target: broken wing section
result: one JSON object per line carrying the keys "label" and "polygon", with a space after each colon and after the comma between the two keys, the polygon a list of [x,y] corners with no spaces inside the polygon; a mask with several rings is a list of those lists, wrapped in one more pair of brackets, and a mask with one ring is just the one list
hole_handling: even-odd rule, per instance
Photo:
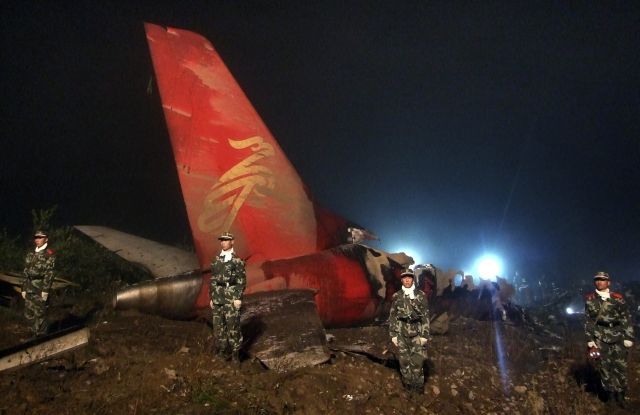
{"label": "broken wing section", "polygon": [[253,257],[266,259],[296,256],[316,250],[317,228],[313,204],[307,195],[302,182],[276,141],[262,121],[212,45],[202,36],[188,31],[145,24],[146,33],[191,228],[200,265],[204,268],[219,248],[216,236],[224,231],[232,231],[236,237],[236,250]]}
{"label": "broken wing section", "polygon": [[[11,286],[15,292],[20,292],[23,290],[21,288],[23,284],[24,280],[24,276],[20,274],[10,272],[4,273],[0,272],[0,282],[5,283]],[[55,277],[52,284],[52,289],[55,290],[67,287],[79,287],[79,285],[73,282],[60,277]]]}

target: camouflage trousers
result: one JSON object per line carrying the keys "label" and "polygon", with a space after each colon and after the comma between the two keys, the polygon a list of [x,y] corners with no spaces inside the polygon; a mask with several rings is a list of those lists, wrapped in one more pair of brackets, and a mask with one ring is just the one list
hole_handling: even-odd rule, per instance
{"label": "camouflage trousers", "polygon": [[24,317],[30,322],[32,331],[35,336],[39,336],[46,333],[48,326],[46,318],[47,302],[43,300],[39,291],[26,290],[26,294],[24,310]]}
{"label": "camouflage trousers", "polygon": [[628,351],[624,346],[622,342],[610,344],[599,342],[598,346],[600,350],[601,358],[597,362],[596,366],[600,375],[602,385],[606,391],[615,392],[621,392],[627,390],[627,361]]}
{"label": "camouflage trousers", "polygon": [[243,340],[240,325],[240,310],[234,307],[232,303],[219,305],[213,304],[212,315],[213,332],[219,350],[229,350],[233,352],[239,351]]}
{"label": "camouflage trousers", "polygon": [[418,336],[412,338],[408,337],[398,336],[399,364],[403,382],[406,387],[419,389],[424,386],[424,372],[423,367],[425,359],[425,348],[417,343],[419,338]]}

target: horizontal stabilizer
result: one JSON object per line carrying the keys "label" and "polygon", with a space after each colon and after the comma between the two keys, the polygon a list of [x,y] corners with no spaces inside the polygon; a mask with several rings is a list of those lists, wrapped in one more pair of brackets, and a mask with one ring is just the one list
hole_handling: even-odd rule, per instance
{"label": "horizontal stabilizer", "polygon": [[73,226],[78,230],[106,248],[128,261],[140,264],[147,268],[155,278],[160,278],[189,273],[200,268],[195,254],[187,251],[106,227],[96,226]]}

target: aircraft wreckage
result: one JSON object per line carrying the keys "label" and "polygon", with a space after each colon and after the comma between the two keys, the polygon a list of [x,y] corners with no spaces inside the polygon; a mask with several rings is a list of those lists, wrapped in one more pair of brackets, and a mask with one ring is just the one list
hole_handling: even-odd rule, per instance
{"label": "aircraft wreckage", "polygon": [[[361,226],[321,207],[314,201],[297,173],[209,41],[190,31],[144,24],[195,248],[195,254],[104,227],[75,226],[82,232],[122,257],[146,267],[156,280],[131,286],[117,293],[114,304],[117,309],[132,309],[179,319],[209,317],[209,297],[210,261],[219,251],[217,236],[226,230],[235,234],[235,250],[246,261],[247,281],[242,313],[242,322],[245,341],[244,350],[271,368],[282,370],[322,363],[331,358],[323,327],[347,327],[362,324],[386,317],[390,298],[399,287],[399,274],[414,262],[405,253],[389,253],[363,245],[362,241],[379,238]],[[461,313],[461,309],[452,305],[461,288],[476,305],[485,304],[484,315],[491,317],[498,305],[508,302],[511,290],[497,285],[475,288],[472,281],[458,270],[442,271],[427,266],[420,269],[422,287],[432,299],[434,331],[444,333],[447,329],[447,312]],[[452,280],[460,273],[464,286],[456,288]]]}
{"label": "aircraft wreckage", "polygon": [[[114,305],[119,309],[132,308],[173,318],[189,318],[199,315],[208,315],[208,289],[210,260],[219,250],[217,235],[227,230],[235,234],[235,251],[246,260],[247,282],[242,320],[250,323],[247,327],[259,327],[260,336],[247,335],[252,341],[249,353],[259,357],[271,367],[291,367],[329,359],[329,353],[324,342],[324,326],[348,326],[371,321],[383,311],[385,299],[394,292],[399,273],[414,262],[404,253],[392,254],[351,242],[376,237],[360,226],[317,205],[293,167],[209,41],[194,32],[144,24],[195,248],[195,254],[157,245],[153,242],[102,227],[80,226],[76,228],[126,259],[145,265],[157,279],[129,287],[117,294]],[[307,321],[314,321],[307,337],[315,341],[299,349],[294,360],[285,350],[279,355],[277,343],[289,336],[303,337],[297,330],[293,334],[290,327],[301,327],[301,312]],[[275,323],[282,315],[290,316],[291,324]],[[264,354],[263,350],[271,350],[271,356],[281,356],[278,362]]]}
{"label": "aircraft wreckage", "polygon": [[[94,226],[75,226],[78,230],[127,260],[142,265],[154,276],[154,280],[128,287],[118,293],[113,303],[116,309],[132,309],[176,319],[200,317],[210,319],[208,290],[210,275],[210,261],[219,251],[217,236],[226,230],[235,234],[235,250],[246,261],[247,283],[242,312],[244,350],[270,368],[284,370],[322,363],[330,358],[324,327],[346,327],[364,324],[386,316],[391,295],[399,288],[399,274],[414,262],[405,253],[389,253],[363,245],[364,240],[379,239],[361,226],[319,206],[209,41],[190,31],[144,24],[195,249],[193,253],[104,227]],[[448,314],[473,315],[478,318],[492,318],[500,304],[507,304],[513,291],[509,284],[474,287],[472,279],[457,270],[442,271],[426,266],[416,268],[422,289],[429,294],[432,312],[432,328],[435,333],[447,332]],[[459,275],[464,283],[458,287],[452,282]]]}
{"label": "aircraft wreckage", "polygon": [[[244,350],[271,368],[282,370],[320,363],[330,359],[323,327],[346,327],[364,324],[387,316],[390,297],[399,287],[399,274],[414,262],[405,253],[389,253],[363,245],[363,241],[379,238],[361,226],[319,206],[209,41],[196,33],[146,23],[145,29],[196,253],[187,252],[105,227],[77,226],[79,230],[127,260],[144,265],[156,279],[129,287],[116,294],[114,304],[117,309],[132,309],[179,319],[209,316],[209,297],[210,261],[219,251],[217,236],[226,230],[235,234],[235,250],[246,261],[247,281],[242,316],[245,341]],[[433,328],[435,332],[446,333],[448,314],[473,315],[478,318],[520,318],[521,310],[510,303],[513,287],[503,281],[474,287],[472,278],[457,270],[444,271],[426,266],[417,268],[422,286],[432,302]],[[453,281],[459,275],[463,285],[456,287]]]}
{"label": "aircraft wreckage", "polygon": [[[145,29],[195,249],[193,253],[104,227],[94,226],[75,226],[78,230],[127,260],[142,265],[154,276],[154,280],[128,287],[117,293],[114,303],[116,309],[132,309],[176,319],[200,317],[210,319],[209,300],[210,261],[219,251],[217,235],[228,230],[235,235],[235,250],[246,261],[247,281],[242,313],[245,352],[257,358],[268,367],[283,370],[322,363],[330,358],[324,327],[346,327],[364,324],[387,316],[390,297],[399,287],[399,274],[414,262],[405,253],[389,253],[363,245],[363,241],[379,238],[361,226],[319,206],[209,41],[196,33],[145,23]],[[422,280],[424,290],[433,290],[434,329],[446,332],[446,313],[451,310],[450,297],[444,288],[459,271],[437,272],[434,267]]]}

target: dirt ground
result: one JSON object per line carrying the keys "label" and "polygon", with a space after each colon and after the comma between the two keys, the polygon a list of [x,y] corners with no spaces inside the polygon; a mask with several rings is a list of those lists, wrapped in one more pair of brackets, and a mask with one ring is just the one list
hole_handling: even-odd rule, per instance
{"label": "dirt ground", "polygon": [[[629,373],[631,383],[627,410],[609,409],[599,398],[593,373],[587,364],[579,320],[565,322],[560,329],[562,340],[538,334],[526,327],[506,322],[480,321],[461,317],[453,320],[447,335],[435,336],[429,348],[429,359],[425,369],[427,376],[424,395],[410,395],[402,389],[396,360],[388,346],[385,326],[327,330],[332,357],[329,363],[282,373],[267,369],[247,355],[239,366],[212,355],[211,328],[203,321],[172,321],[155,316],[99,310],[87,324],[91,331],[90,345],[48,361],[0,373],[0,414],[372,414],[587,414],[638,413],[640,409],[640,369],[637,345],[632,352]],[[29,337],[17,310],[0,306],[1,350],[15,345]]]}

